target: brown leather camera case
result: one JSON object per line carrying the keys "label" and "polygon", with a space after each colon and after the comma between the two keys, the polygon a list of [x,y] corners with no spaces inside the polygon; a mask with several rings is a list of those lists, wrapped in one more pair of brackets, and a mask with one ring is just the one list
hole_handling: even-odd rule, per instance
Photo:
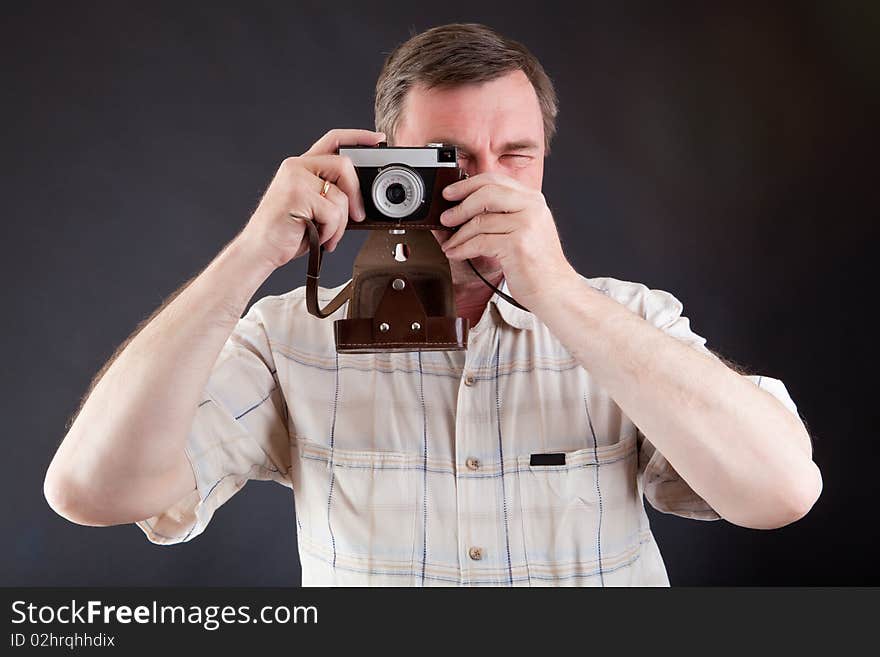
{"label": "brown leather camera case", "polygon": [[[346,319],[335,321],[336,350],[343,352],[442,350],[466,349],[468,321],[456,316],[449,263],[432,234],[427,231],[408,231],[401,236],[385,231],[372,231],[355,261],[351,297]],[[394,255],[408,252],[408,260],[398,261]]]}
{"label": "brown leather camera case", "polygon": [[439,222],[439,213],[452,205],[441,196],[442,188],[461,178],[460,169],[438,169],[428,215],[417,223],[380,221],[368,219],[363,222],[348,222],[347,229],[370,230],[370,235],[356,258],[350,283],[322,309],[318,305],[317,292],[323,249],[319,244],[318,230],[311,219],[306,221],[310,252],[306,291],[307,308],[315,317],[326,318],[349,300],[346,319],[335,320],[334,326],[337,352],[364,353],[398,351],[461,350],[467,347],[468,320],[455,315],[455,304],[449,262],[430,230],[450,230]]}

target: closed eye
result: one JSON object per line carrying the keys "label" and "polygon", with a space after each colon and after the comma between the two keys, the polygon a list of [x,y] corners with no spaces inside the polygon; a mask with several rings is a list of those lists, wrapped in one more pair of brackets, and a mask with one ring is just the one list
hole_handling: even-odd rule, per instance
{"label": "closed eye", "polygon": [[529,164],[534,159],[531,155],[517,154],[506,154],[502,156],[502,160],[508,164],[515,166],[525,166]]}

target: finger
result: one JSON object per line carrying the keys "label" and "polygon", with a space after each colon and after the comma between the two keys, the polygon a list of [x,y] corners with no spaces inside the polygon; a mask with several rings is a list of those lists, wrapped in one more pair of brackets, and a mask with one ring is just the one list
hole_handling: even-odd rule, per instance
{"label": "finger", "polygon": [[332,202],[337,207],[342,218],[339,222],[335,231],[325,246],[329,252],[334,251],[339,242],[342,238],[346,229],[349,212],[349,201],[347,195],[343,192],[335,185],[331,184],[325,197]]}
{"label": "finger", "polygon": [[[330,227],[325,223],[326,217],[321,213],[311,210],[305,212],[301,210],[291,210],[288,214],[288,218],[295,223],[313,223],[318,231],[318,245],[326,243]],[[310,247],[310,240],[308,235],[308,231],[304,226],[301,245],[297,255],[304,251],[308,251]]]}
{"label": "finger", "polygon": [[336,234],[338,226],[343,220],[342,209],[330,200],[315,193],[309,200],[310,210],[307,214],[312,217],[316,224],[319,232],[319,244],[326,245],[329,240]]}
{"label": "finger", "polygon": [[442,246],[443,252],[454,248],[481,233],[494,234],[507,234],[514,231],[518,219],[515,214],[498,214],[491,213],[477,215],[458,229]]}
{"label": "finger", "polygon": [[360,184],[354,166],[349,158],[336,155],[320,155],[307,157],[302,160],[306,168],[319,177],[329,181],[337,186],[347,195],[352,218],[357,221],[363,220],[365,216],[364,206],[360,188]]}
{"label": "finger", "polygon": [[526,189],[522,184],[506,175],[496,172],[486,172],[469,177],[451,184],[445,187],[442,193],[444,198],[451,200],[458,200],[466,197],[478,189],[486,185],[493,184],[519,189]]}
{"label": "finger", "polygon": [[504,251],[505,241],[510,239],[508,235],[502,234],[495,234],[481,233],[445,253],[450,260],[461,260],[483,256],[500,258]]}
{"label": "finger", "polygon": [[334,129],[329,131],[310,147],[303,155],[316,155],[335,154],[341,145],[358,145],[373,146],[386,139],[386,135],[381,132],[359,129]]}
{"label": "finger", "polygon": [[441,224],[448,226],[454,226],[462,224],[474,217],[481,214],[492,213],[517,212],[523,209],[525,202],[521,193],[517,190],[495,184],[488,184],[473,192],[457,205],[444,211],[440,217]]}

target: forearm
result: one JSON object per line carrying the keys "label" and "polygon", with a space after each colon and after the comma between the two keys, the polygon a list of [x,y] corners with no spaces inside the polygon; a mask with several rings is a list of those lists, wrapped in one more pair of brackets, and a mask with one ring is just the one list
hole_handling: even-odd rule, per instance
{"label": "forearm", "polygon": [[179,292],[121,351],[95,384],[52,461],[46,478],[46,493],[56,510],[93,525],[130,521],[153,511],[159,512],[191,490],[194,481],[184,456],[184,445],[212,367],[251,297],[272,270],[251,256],[241,240],[234,240],[194,279]]}
{"label": "forearm", "polygon": [[723,517],[734,523],[755,528],[780,526],[803,516],[821,491],[821,477],[811,458],[811,442],[802,423],[774,397],[712,357],[683,344],[576,278],[559,286],[536,311],[544,323],[595,378],[685,480]]}

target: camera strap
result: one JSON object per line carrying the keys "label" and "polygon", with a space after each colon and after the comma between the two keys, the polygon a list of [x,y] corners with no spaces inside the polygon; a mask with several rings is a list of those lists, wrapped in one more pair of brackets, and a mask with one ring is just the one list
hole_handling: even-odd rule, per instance
{"label": "camera strap", "polygon": [[319,318],[324,319],[331,315],[350,299],[354,282],[353,278],[324,308],[319,308],[318,291],[320,272],[324,250],[324,246],[320,244],[318,230],[314,221],[310,219],[304,219],[309,245],[309,255],[306,286],[306,303],[309,313]]}
{"label": "camera strap", "polygon": [[528,309],[520,304],[512,297],[503,292],[486,279],[476,268],[471,259],[467,259],[467,262],[477,277],[487,286],[498,295],[512,305],[526,312],[530,312]]}

